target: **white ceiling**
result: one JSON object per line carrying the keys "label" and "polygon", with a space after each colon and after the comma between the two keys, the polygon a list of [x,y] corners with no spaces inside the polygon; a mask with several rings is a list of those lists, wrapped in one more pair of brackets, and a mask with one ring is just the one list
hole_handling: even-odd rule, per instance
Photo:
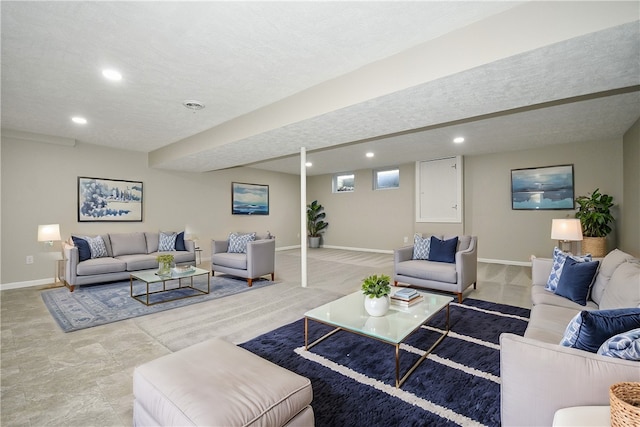
{"label": "white ceiling", "polygon": [[[306,147],[313,165],[309,175],[392,165],[457,154],[478,154],[552,144],[620,138],[640,115],[640,2],[62,2],[0,2],[2,28],[2,128],[70,138],[86,143],[147,152],[152,167],[200,172],[242,165],[299,174],[299,147]],[[118,68],[125,77],[116,83],[102,79],[102,68]],[[184,108],[181,102],[191,99],[202,101],[207,107],[195,113]],[[74,114],[86,117],[89,123],[80,127],[69,120]],[[451,139],[460,134],[467,138],[463,145],[452,145]],[[365,151],[375,151],[374,159],[364,158]]]}

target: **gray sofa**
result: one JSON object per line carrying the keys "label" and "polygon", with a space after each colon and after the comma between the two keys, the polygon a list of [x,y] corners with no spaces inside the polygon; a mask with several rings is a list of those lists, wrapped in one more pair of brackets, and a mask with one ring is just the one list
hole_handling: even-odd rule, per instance
{"label": "gray sofa", "polygon": [[553,265],[552,259],[533,258],[532,267],[532,308],[529,324],[523,337],[512,334],[503,334],[500,339],[501,349],[501,420],[503,426],[551,426],[555,412],[559,409],[568,407],[609,405],[609,387],[615,383],[626,381],[640,381],[640,362],[619,359],[559,345],[567,326],[576,314],[584,310],[592,310],[640,307],[640,269],[634,263],[639,261],[628,254],[616,249],[601,260],[586,307],[544,289]]}
{"label": "gray sofa", "polygon": [[[395,287],[399,282],[422,288],[455,293],[458,297],[459,302],[462,302],[462,296],[465,289],[472,285],[476,288],[477,276],[477,236],[459,236],[455,256],[455,263],[428,261],[430,260],[413,260],[414,245],[402,247],[394,251],[394,271],[393,278]],[[456,236],[435,236],[442,240],[447,240]]]}
{"label": "gray sofa", "polygon": [[78,248],[69,242],[63,242],[64,270],[63,274],[65,284],[72,292],[76,286],[129,279],[131,272],[142,270],[158,269],[157,255],[173,254],[176,265],[182,265],[195,264],[195,246],[193,241],[184,240],[185,251],[158,251],[159,243],[159,232],[132,232],[130,233],[112,233],[100,235],[106,247],[106,256],[88,259],[81,261]]}

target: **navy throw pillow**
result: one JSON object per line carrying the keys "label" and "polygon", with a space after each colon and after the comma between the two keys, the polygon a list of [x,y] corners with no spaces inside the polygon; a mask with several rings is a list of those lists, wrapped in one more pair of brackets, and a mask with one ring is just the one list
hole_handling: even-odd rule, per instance
{"label": "navy throw pillow", "polygon": [[455,257],[458,241],[458,236],[448,240],[441,240],[434,236],[431,236],[430,248],[429,257],[429,261],[443,262],[450,263],[455,263]]}
{"label": "navy throw pillow", "polygon": [[599,261],[583,262],[578,261],[570,257],[567,257],[564,264],[562,274],[558,282],[555,294],[565,297],[583,306],[586,306],[588,293],[592,282],[599,265]]}
{"label": "navy throw pillow", "polygon": [[178,251],[186,251],[186,249],[184,241],[184,231],[179,233],[178,233],[176,238],[175,245],[175,250]]}
{"label": "navy throw pillow", "polygon": [[602,344],[612,337],[621,333],[635,329],[640,328],[640,308],[625,308],[621,309],[584,311],[580,312],[581,321],[575,338],[575,342],[569,346],[594,353],[596,353]]}
{"label": "navy throw pillow", "polygon": [[86,260],[91,259],[91,253],[89,243],[84,239],[79,238],[72,235],[72,239],[74,244],[78,249],[79,257],[79,261],[81,262]]}

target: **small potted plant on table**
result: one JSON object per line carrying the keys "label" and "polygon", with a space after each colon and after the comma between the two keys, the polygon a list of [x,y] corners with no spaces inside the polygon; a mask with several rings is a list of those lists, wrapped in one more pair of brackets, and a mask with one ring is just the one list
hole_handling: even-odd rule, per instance
{"label": "small potted plant on table", "polygon": [[390,300],[389,295],[391,291],[390,282],[390,277],[386,275],[372,275],[363,280],[361,288],[365,296],[364,305],[368,314],[372,316],[384,316],[388,311],[390,304]]}
{"label": "small potted plant on table", "polygon": [[170,254],[165,254],[157,256],[157,260],[159,264],[159,268],[157,272],[158,276],[171,276],[171,269],[173,265],[174,261],[174,256]]}

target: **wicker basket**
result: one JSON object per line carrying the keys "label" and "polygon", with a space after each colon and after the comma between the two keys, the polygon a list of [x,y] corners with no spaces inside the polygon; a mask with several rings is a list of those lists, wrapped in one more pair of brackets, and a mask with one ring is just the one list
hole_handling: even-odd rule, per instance
{"label": "wicker basket", "polygon": [[594,237],[588,237],[584,236],[582,243],[581,250],[583,254],[590,254],[594,257],[604,257],[606,254],[606,238]]}
{"label": "wicker basket", "polygon": [[610,387],[611,427],[636,427],[640,426],[640,382],[623,382],[615,384]]}

